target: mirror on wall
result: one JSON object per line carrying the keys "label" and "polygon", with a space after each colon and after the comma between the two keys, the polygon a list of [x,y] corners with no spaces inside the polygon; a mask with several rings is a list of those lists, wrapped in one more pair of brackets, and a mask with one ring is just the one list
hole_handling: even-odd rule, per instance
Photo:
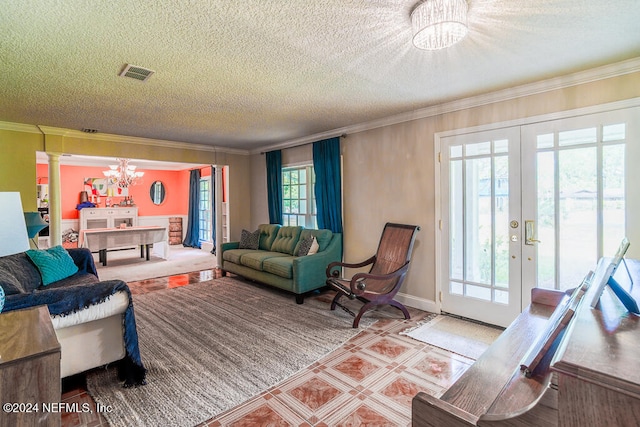
{"label": "mirror on wall", "polygon": [[158,205],[162,204],[165,198],[166,194],[166,190],[164,184],[160,181],[156,181],[151,184],[150,190],[150,197],[154,205]]}

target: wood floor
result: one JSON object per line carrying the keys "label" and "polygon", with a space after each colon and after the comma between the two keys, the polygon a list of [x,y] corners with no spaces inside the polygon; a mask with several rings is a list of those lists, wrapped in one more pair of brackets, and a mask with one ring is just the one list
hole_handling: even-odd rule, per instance
{"label": "wood floor", "polygon": [[[474,360],[427,345],[398,333],[424,319],[429,313],[410,308],[411,320],[404,320],[400,312],[395,316],[382,319],[319,361],[265,392],[201,425],[204,426],[411,426],[411,398],[421,390],[438,397],[470,367]],[[108,422],[95,410],[95,403],[86,390],[85,378],[82,374],[64,380],[62,401],[66,403],[90,404],[94,410],[90,413],[62,413],[62,425],[66,427],[85,426],[109,426]],[[128,283],[133,294],[141,294],[213,279],[219,274],[213,269],[198,272]],[[326,301],[328,310],[333,293],[329,291],[313,297]]]}

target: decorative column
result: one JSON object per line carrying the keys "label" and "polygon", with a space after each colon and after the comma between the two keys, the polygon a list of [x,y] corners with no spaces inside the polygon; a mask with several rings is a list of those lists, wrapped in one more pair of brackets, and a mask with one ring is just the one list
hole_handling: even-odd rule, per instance
{"label": "decorative column", "polygon": [[49,160],[49,231],[50,247],[56,246],[62,244],[61,215],[60,160],[60,153],[47,153]]}
{"label": "decorative column", "polygon": [[223,235],[223,198],[222,175],[222,169],[224,166],[215,165],[215,205],[216,227],[216,268],[222,268],[222,252],[221,247],[224,242]]}

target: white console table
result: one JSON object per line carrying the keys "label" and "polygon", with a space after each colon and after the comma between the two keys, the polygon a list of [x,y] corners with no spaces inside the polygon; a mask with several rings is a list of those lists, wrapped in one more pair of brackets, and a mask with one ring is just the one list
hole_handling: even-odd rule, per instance
{"label": "white console table", "polygon": [[111,207],[109,208],[84,208],[79,211],[79,246],[83,247],[83,230],[92,229],[117,228],[120,224],[124,224],[128,227],[134,227],[138,225],[138,207]]}

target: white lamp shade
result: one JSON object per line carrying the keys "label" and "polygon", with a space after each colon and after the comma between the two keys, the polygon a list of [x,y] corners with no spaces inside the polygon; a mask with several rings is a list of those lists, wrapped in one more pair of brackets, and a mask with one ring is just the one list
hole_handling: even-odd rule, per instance
{"label": "white lamp shade", "polygon": [[19,192],[0,192],[0,256],[4,256],[24,252],[30,248],[28,235]]}

